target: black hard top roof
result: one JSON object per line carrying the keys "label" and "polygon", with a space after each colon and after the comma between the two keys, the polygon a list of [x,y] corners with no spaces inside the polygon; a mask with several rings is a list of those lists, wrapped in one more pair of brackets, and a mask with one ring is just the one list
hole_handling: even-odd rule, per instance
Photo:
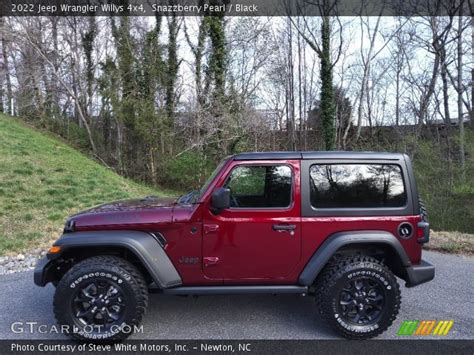
{"label": "black hard top roof", "polygon": [[404,158],[403,154],[399,153],[375,152],[342,151],[286,151],[284,152],[250,152],[237,154],[233,156],[233,160],[283,160],[316,159],[322,159],[329,160],[327,159],[342,160],[403,160]]}

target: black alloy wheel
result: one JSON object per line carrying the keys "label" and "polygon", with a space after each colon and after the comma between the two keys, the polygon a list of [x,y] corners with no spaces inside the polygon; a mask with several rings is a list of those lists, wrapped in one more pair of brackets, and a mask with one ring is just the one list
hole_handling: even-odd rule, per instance
{"label": "black alloy wheel", "polygon": [[120,324],[123,318],[125,307],[123,292],[120,286],[115,282],[104,279],[100,279],[84,285],[77,290],[72,303],[72,311],[80,325],[109,327]]}
{"label": "black alloy wheel", "polygon": [[377,322],[380,318],[384,309],[385,301],[385,292],[383,286],[380,282],[368,277],[362,277],[357,279],[349,281],[345,287],[343,288],[339,298],[339,304],[342,317],[356,325],[368,325]]}

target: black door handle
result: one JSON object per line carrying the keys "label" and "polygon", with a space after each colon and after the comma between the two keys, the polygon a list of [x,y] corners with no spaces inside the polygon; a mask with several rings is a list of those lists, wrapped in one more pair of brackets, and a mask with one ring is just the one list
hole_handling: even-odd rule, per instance
{"label": "black door handle", "polygon": [[277,224],[276,224],[272,226],[272,229],[276,231],[294,231],[296,229],[296,225]]}

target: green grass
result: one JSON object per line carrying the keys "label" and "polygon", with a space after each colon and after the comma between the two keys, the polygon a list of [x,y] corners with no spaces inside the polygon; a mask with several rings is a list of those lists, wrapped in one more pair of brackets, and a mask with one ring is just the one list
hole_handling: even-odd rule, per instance
{"label": "green grass", "polygon": [[[465,180],[462,179],[458,158],[452,162],[452,168],[449,168],[447,160],[441,158],[442,154],[440,146],[432,141],[419,141],[414,161],[414,166],[418,189],[422,198],[426,204],[431,226],[436,231],[455,231],[474,234],[474,138],[474,130],[467,128],[465,140],[466,164]],[[453,138],[453,151],[458,152],[456,134]]]}
{"label": "green grass", "polygon": [[30,248],[45,247],[60,234],[65,220],[68,215],[89,207],[112,200],[153,195],[163,196],[169,195],[171,191],[159,191],[124,178],[49,135],[35,130],[18,120],[0,114],[0,255],[23,251]]}

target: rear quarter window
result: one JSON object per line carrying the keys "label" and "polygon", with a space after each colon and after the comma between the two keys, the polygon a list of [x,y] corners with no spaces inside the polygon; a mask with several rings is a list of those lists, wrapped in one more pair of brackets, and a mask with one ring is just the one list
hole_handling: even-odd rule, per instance
{"label": "rear quarter window", "polygon": [[369,208],[392,207],[402,207],[406,205],[407,200],[407,196],[401,167],[396,164],[315,164],[310,167],[310,197],[311,205],[315,208]]}

